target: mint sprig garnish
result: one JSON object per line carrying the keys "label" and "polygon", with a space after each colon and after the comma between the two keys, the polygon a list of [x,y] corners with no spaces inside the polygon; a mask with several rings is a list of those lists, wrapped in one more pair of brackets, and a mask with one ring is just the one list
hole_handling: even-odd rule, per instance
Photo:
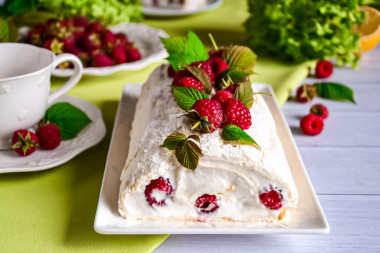
{"label": "mint sprig garnish", "polygon": [[46,110],[45,115],[43,119],[44,122],[48,122],[54,124],[59,128],[62,140],[69,140],[75,138],[91,121],[87,115],[83,111],[67,102],[59,102],[51,106]]}
{"label": "mint sprig garnish", "polygon": [[184,69],[186,65],[193,63],[191,62],[203,61],[209,59],[209,56],[207,50],[200,39],[198,38],[196,34],[189,30],[187,38],[185,37],[160,38],[169,55],[166,59],[169,61],[175,71]]}
{"label": "mint sprig garnish", "polygon": [[191,65],[187,65],[186,68],[193,76],[201,82],[203,86],[206,93],[209,94],[211,93],[212,89],[212,82],[210,78],[205,71],[204,71],[199,67],[198,67]]}
{"label": "mint sprig garnish", "polygon": [[260,151],[262,150],[261,149],[259,145],[244,131],[239,127],[235,125],[229,125],[225,126],[222,132],[221,136],[224,141],[228,143],[233,143],[243,145],[249,145],[253,146],[259,150]]}
{"label": "mint sprig garnish", "polygon": [[204,92],[192,87],[183,87],[171,86],[174,99],[180,108],[186,111],[189,111],[197,100],[202,99],[209,99],[209,96]]}
{"label": "mint sprig garnish", "polygon": [[245,46],[235,45],[231,45],[224,50],[223,55],[223,59],[227,62],[229,69],[241,70],[241,71],[249,73],[252,72],[257,59],[257,55],[249,48]]}
{"label": "mint sprig garnish", "polygon": [[239,84],[235,91],[235,92],[233,95],[233,97],[238,99],[244,103],[249,110],[252,106],[254,100],[253,97],[253,91],[251,83],[248,81],[247,81]]}
{"label": "mint sprig garnish", "polygon": [[347,101],[355,104],[356,102],[354,98],[354,94],[352,89],[344,85],[339,83],[327,82],[321,82],[319,83],[315,83],[312,85],[316,88],[316,92],[318,97],[328,99],[342,101]]}
{"label": "mint sprig garnish", "polygon": [[166,138],[162,146],[171,150],[175,150],[175,155],[179,163],[186,168],[193,170],[195,170],[199,163],[199,158],[203,156],[202,152],[199,146],[196,142],[200,143],[200,138],[196,135],[191,135],[186,138],[185,134],[179,133],[173,133]]}

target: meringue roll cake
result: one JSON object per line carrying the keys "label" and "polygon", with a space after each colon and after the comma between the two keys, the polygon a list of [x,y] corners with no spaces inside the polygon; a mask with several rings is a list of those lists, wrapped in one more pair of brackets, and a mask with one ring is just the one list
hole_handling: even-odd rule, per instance
{"label": "meringue roll cake", "polygon": [[[297,205],[298,195],[286,158],[277,134],[274,120],[261,94],[255,94],[250,83],[237,77],[229,70],[239,65],[228,57],[236,51],[230,47],[223,48],[224,52],[212,51],[202,57],[196,62],[189,62],[181,69],[171,62],[173,66],[163,65],[157,68],[143,86],[137,105],[132,126],[129,153],[121,177],[118,207],[120,215],[125,218],[134,220],[226,222],[275,222],[286,218]],[[250,72],[240,67],[240,72]],[[163,41],[165,46],[171,41]],[[237,59],[243,55],[237,53]],[[188,41],[193,36],[189,33]]]}

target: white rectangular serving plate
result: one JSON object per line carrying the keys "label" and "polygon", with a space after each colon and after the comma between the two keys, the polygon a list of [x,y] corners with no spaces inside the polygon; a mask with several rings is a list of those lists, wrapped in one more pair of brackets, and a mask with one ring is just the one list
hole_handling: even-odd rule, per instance
{"label": "white rectangular serving plate", "polygon": [[[217,223],[199,222],[189,222],[169,221],[165,222],[153,221],[136,221],[126,220],[118,214],[118,200],[121,172],[124,166],[128,153],[130,138],[130,132],[136,104],[141,91],[142,84],[126,84],[118,108],[108,155],[98,204],[94,226],[95,231],[102,234],[275,234],[318,234],[329,233],[330,229],[307,173],[290,130],[274,95],[270,96],[263,96],[271,112],[277,127],[277,131],[296,185],[299,195],[298,207],[290,213],[290,217],[284,221],[276,223],[262,223],[258,224],[221,222]],[[274,94],[271,86],[264,84],[253,84],[255,92],[262,92]]]}

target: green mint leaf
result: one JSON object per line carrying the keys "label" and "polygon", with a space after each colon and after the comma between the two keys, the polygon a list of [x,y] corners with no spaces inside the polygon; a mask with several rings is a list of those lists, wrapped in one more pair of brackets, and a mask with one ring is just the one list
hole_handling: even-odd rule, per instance
{"label": "green mint leaf", "polygon": [[8,22],[5,20],[0,18],[0,42],[8,42],[9,40],[10,35]]}
{"label": "green mint leaf", "polygon": [[313,86],[316,87],[318,97],[328,99],[342,101],[347,101],[355,104],[356,102],[354,99],[354,94],[352,89],[344,85],[339,83],[327,82],[323,82],[319,83],[314,83]]}
{"label": "green mint leaf", "polygon": [[61,140],[67,140],[75,138],[91,121],[87,115],[83,111],[67,102],[61,102],[54,104],[47,109],[45,113],[44,120],[45,122],[49,121],[51,123],[55,124],[59,128],[61,135]]}
{"label": "green mint leaf", "polygon": [[171,86],[172,90],[173,96],[176,102],[180,108],[186,111],[189,111],[196,101],[202,99],[209,99],[209,96],[204,92],[192,87],[183,87]]}
{"label": "green mint leaf", "polygon": [[212,82],[209,76],[199,67],[194,66],[190,65],[187,65],[186,68],[190,73],[194,75],[202,84],[207,94],[210,94],[212,90]]}
{"label": "green mint leaf", "polygon": [[252,72],[257,59],[257,55],[249,48],[245,46],[235,45],[230,45],[225,51],[224,49],[223,56],[224,60],[226,61],[230,69],[235,69],[240,70],[244,72],[250,73]]}
{"label": "green mint leaf", "polygon": [[179,163],[186,168],[193,170],[195,170],[197,167],[199,163],[199,158],[203,156],[202,152],[199,146],[193,141],[188,138],[188,139],[180,141],[177,146],[175,152],[176,157]]}
{"label": "green mint leaf", "polygon": [[192,139],[198,142],[199,144],[200,142],[200,137],[197,135],[191,135],[187,138],[190,139]]}
{"label": "green mint leaf", "polygon": [[173,133],[166,138],[164,142],[161,146],[162,147],[164,147],[170,150],[175,150],[179,141],[184,140],[186,140],[186,136],[184,134],[178,133]]}
{"label": "green mint leaf", "polygon": [[169,55],[167,59],[170,63],[175,71],[177,71],[185,68],[185,66],[194,62],[207,60],[209,57],[207,50],[204,46],[200,39],[194,33],[190,31],[187,38],[183,37],[161,38],[161,42],[162,41]]}
{"label": "green mint leaf", "polygon": [[235,92],[233,95],[233,97],[238,99],[244,103],[249,110],[252,106],[254,100],[253,95],[253,91],[251,83],[249,81],[245,81],[247,82],[240,83]]}
{"label": "green mint leaf", "polygon": [[234,143],[244,145],[251,145],[258,149],[260,151],[262,150],[261,149],[259,145],[244,131],[239,127],[235,125],[228,125],[224,127],[224,128],[221,135],[223,140],[229,143]]}

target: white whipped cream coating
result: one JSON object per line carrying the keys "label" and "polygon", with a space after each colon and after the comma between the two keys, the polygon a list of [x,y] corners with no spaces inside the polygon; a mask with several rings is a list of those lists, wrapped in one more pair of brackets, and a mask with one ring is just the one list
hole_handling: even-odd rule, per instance
{"label": "white whipped cream coating", "polygon": [[[250,110],[252,117],[252,125],[246,132],[260,145],[262,152],[249,145],[240,145],[224,144],[220,136],[221,128],[210,134],[199,134],[201,142],[200,146],[204,156],[200,158],[198,169],[193,171],[182,167],[176,159],[173,151],[160,147],[167,136],[177,131],[187,136],[193,133],[185,117],[177,117],[184,114],[183,110],[179,108],[173,98],[170,87],[172,79],[167,76],[166,71],[167,65],[162,65],[153,72],[147,82],[143,87],[141,95],[136,106],[135,116],[132,125],[130,147],[126,164],[122,172],[119,199],[119,213],[125,218],[143,220],[188,220],[259,222],[271,222],[284,218],[289,211],[297,206],[298,194],[280,142],[276,132],[275,124],[268,107],[261,95],[255,95],[255,102]],[[169,178],[174,188],[173,198],[166,201],[167,206],[150,206],[146,201],[144,191],[147,184],[159,177]],[[281,189],[283,207],[278,210],[271,210],[263,205],[258,197],[260,193],[268,191],[273,188]],[[200,214],[194,205],[197,198],[205,194],[217,195],[219,207],[215,212],[208,214]]]}

